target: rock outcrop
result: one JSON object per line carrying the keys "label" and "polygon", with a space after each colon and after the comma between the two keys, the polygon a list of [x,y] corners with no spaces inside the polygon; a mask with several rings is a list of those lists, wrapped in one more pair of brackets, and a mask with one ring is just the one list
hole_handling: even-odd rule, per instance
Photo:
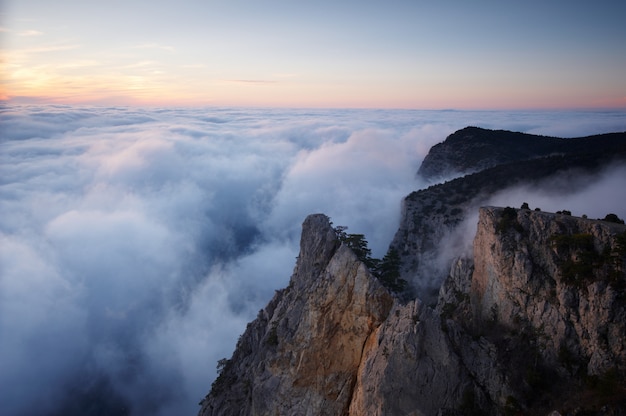
{"label": "rock outcrop", "polygon": [[[524,209],[483,207],[491,194],[517,184],[538,184],[547,178],[572,172],[590,177],[612,162],[623,164],[626,159],[626,132],[569,140],[532,136],[521,147],[507,142],[515,133],[468,128],[431,150],[432,157],[424,161],[422,174],[437,175],[453,172],[468,175],[406,196],[399,228],[390,246],[400,256],[400,277],[410,282],[414,292],[394,293],[363,263],[323,214],[311,215],[304,221],[298,260],[288,287],[279,291],[242,334],[232,357],[219,363],[221,370],[208,395],[202,400],[200,415],[510,415],[585,414],[626,415],[626,226],[612,223]],[[464,251],[455,238],[464,219],[479,214],[472,250]],[[496,146],[488,143],[503,134],[505,139]],[[463,159],[466,151],[477,160]]]}
{"label": "rock outcrop", "polygon": [[[613,408],[626,411],[626,390],[623,382],[626,366],[626,226],[564,215],[508,208],[485,207],[480,209],[478,228],[474,243],[473,259],[458,259],[441,290],[437,310],[452,330],[452,339],[469,371],[475,375],[487,397],[502,410],[522,411],[526,414],[546,414],[551,407],[566,410],[584,406]],[[473,345],[492,352],[490,357],[476,366],[466,347]],[[479,377],[481,370],[491,372],[488,377]],[[576,396],[584,393],[587,397],[576,402]],[[599,388],[598,380],[605,384]]]}
{"label": "rock outcrop", "polygon": [[474,245],[474,271],[469,294],[473,309],[473,319],[480,323],[491,321],[504,328],[521,328],[522,323],[537,334],[541,354],[549,366],[565,371],[584,371],[588,375],[601,375],[614,368],[624,372],[626,361],[626,305],[624,257],[626,253],[626,226],[574,217],[568,215],[543,213],[526,210],[483,208],[480,213],[478,230]]}
{"label": "rock outcrop", "polygon": [[[626,133],[615,133],[576,139],[560,139],[516,133],[472,128],[466,128],[452,135],[444,142],[433,147],[421,166],[420,171],[430,171],[436,167],[465,176],[411,193],[402,202],[402,214],[399,227],[390,245],[399,253],[401,260],[401,278],[411,283],[415,295],[430,305],[435,302],[438,290],[446,276],[453,258],[460,255],[459,225],[482,206],[487,204],[490,197],[500,191],[519,185],[549,189],[558,174],[567,179],[558,180],[559,188],[555,192],[575,192],[576,181],[567,178],[574,170],[578,178],[590,178],[607,166],[626,163]],[[448,157],[448,162],[434,163],[433,159]],[[473,153],[478,159],[471,163]],[[530,150],[523,149],[527,144]],[[483,170],[479,169],[496,164]]]}
{"label": "rock outcrop", "polygon": [[[626,298],[626,226],[527,210],[482,208],[472,257],[456,260],[441,290],[436,308],[430,308],[418,299],[404,302],[386,290],[349,249],[338,240],[326,216],[312,215],[304,221],[300,255],[291,281],[249,325],[202,405],[201,415],[268,414],[378,415],[531,414],[547,414],[549,410],[567,411],[583,405],[620,411],[625,410],[623,378],[626,374]],[[572,392],[585,392],[586,403],[571,401]],[[580,261],[592,257],[591,267]]]}
{"label": "rock outcrop", "polygon": [[233,357],[226,362],[210,393],[202,404],[201,415],[268,414],[295,415],[340,415],[348,412],[356,384],[358,369],[368,345],[372,344],[375,331],[386,318],[393,303],[393,298],[348,247],[340,243],[327,217],[321,214],[309,216],[303,223],[300,255],[288,287],[278,292],[269,304],[248,327],[240,339]]}

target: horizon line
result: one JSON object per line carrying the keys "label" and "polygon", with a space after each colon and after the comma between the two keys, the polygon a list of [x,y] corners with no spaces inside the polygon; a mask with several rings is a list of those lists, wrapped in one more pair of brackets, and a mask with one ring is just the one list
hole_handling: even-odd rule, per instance
{"label": "horizon line", "polygon": [[440,108],[392,106],[387,107],[365,106],[354,106],[290,105],[237,104],[197,103],[188,104],[174,103],[169,104],[140,102],[134,103],[104,103],[95,101],[75,102],[68,102],[54,98],[46,97],[10,97],[6,99],[0,99],[0,105],[32,106],[37,105],[77,107],[108,108],[221,108],[258,109],[293,110],[357,110],[368,111],[425,111],[448,112],[505,112],[509,111],[520,112],[526,111],[533,112],[600,112],[604,111],[619,112],[626,112],[626,107],[591,106],[569,107],[488,107],[471,108],[457,107],[444,107]]}

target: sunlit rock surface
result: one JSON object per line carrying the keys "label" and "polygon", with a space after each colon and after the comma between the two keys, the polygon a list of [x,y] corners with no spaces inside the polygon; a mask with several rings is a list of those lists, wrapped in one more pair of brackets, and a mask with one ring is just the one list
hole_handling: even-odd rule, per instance
{"label": "sunlit rock surface", "polygon": [[[585,393],[586,406],[622,411],[624,405],[625,343],[626,226],[543,212],[488,207],[481,209],[472,258],[456,259],[439,294],[438,306],[430,308],[419,300],[402,301],[384,288],[347,246],[341,245],[325,215],[308,216],[303,225],[301,252],[289,286],[278,294],[248,327],[202,405],[201,415],[263,414],[368,415],[505,414],[509,411],[543,415],[554,409],[566,410],[581,403],[572,403],[572,392]],[[580,264],[581,259],[592,257],[591,268]]]}
{"label": "sunlit rock surface", "polygon": [[347,246],[341,245],[325,215],[311,215],[304,221],[301,241],[301,251],[289,287],[276,293],[274,298],[242,335],[232,359],[228,362],[202,405],[201,415],[262,414],[291,414],[330,415],[344,414],[348,411],[357,379],[358,370],[365,350],[375,330],[386,319],[394,299],[372,275]]}

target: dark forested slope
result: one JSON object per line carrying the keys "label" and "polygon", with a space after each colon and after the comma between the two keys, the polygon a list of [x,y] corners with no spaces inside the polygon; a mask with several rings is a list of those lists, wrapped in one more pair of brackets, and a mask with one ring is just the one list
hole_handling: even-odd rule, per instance
{"label": "dark forested slope", "polygon": [[626,153],[626,133],[612,133],[569,139],[535,135],[525,133],[502,130],[492,130],[475,127],[467,127],[452,134],[443,142],[432,147],[419,169],[418,174],[425,179],[434,180],[475,172],[501,164],[555,155],[567,157],[578,154],[606,153]]}

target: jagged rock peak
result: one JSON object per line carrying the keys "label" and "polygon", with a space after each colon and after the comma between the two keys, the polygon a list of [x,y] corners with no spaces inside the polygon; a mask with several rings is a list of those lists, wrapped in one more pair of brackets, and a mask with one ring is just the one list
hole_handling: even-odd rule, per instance
{"label": "jagged rock peak", "polygon": [[315,278],[328,263],[340,244],[335,231],[332,226],[329,217],[323,214],[311,214],[303,221],[300,245],[300,254],[297,261],[296,270],[292,277],[291,285],[299,286],[306,283],[300,280],[302,279]]}
{"label": "jagged rock peak", "polygon": [[303,224],[300,254],[288,287],[277,292],[265,309],[259,312],[257,319],[250,323],[239,341],[231,359],[222,361],[223,367],[209,394],[201,403],[200,416],[259,414],[341,415],[347,413],[357,382],[359,367],[367,345],[371,345],[375,330],[387,317],[394,301],[392,296],[369,271],[348,246],[340,244],[327,216],[320,214],[308,216]]}

